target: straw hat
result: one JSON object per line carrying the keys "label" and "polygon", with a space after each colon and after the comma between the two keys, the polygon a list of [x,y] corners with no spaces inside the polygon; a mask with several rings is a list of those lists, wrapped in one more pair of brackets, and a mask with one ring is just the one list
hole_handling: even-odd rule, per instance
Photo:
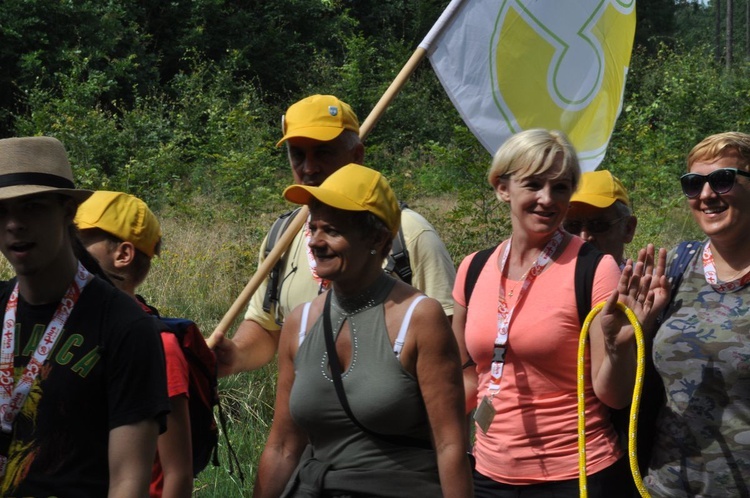
{"label": "straw hat", "polygon": [[9,138],[0,140],[0,200],[9,199],[34,194],[52,192],[66,195],[75,199],[80,203],[86,199],[93,193],[89,190],[76,189],[73,180],[72,170],[62,143],[53,137],[23,137],[21,138]]}

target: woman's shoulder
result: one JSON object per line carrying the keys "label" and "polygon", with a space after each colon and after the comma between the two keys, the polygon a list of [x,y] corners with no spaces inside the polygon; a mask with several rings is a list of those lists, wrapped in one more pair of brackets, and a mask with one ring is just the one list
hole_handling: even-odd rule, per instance
{"label": "woman's shoulder", "polygon": [[482,261],[482,266],[494,255],[499,254],[500,249],[505,241],[504,240],[497,244],[475,251],[464,257],[459,266],[458,272],[466,273],[473,262],[478,261]]}
{"label": "woman's shoulder", "polygon": [[446,316],[441,303],[436,299],[430,297],[418,290],[402,282],[397,282],[385,306],[386,313],[393,313],[396,317],[405,318],[408,314],[411,321],[423,321],[440,320]]}

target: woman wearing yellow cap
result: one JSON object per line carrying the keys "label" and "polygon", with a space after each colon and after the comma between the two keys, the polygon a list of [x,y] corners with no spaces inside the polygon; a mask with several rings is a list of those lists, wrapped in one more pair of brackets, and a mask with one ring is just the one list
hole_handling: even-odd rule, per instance
{"label": "woman wearing yellow cap", "polygon": [[350,163],[330,176],[320,187],[293,185],[283,193],[289,201],[310,206],[309,235],[313,258],[311,264],[327,291],[311,302],[297,308],[283,325],[279,350],[279,373],[274,421],[260,463],[254,497],[259,498],[286,496],[368,496],[379,497],[428,496],[467,497],[472,495],[469,465],[465,451],[468,445],[463,414],[463,395],[458,350],[440,303],[411,287],[386,275],[381,267],[401,220],[398,203],[386,180],[376,171]]}

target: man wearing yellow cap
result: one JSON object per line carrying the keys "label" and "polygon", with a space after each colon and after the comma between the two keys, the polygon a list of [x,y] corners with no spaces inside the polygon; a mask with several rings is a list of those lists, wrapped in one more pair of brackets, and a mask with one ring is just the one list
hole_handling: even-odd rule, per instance
{"label": "man wearing yellow cap", "polygon": [[[75,220],[82,243],[118,288],[136,300],[148,314],[156,313],[136,291],[148,275],[152,258],[160,253],[162,233],[159,221],[145,202],[134,196],[120,192],[96,191],[79,206]],[[165,497],[188,497],[192,495],[193,483],[191,432],[188,404],[189,372],[187,363],[175,334],[162,331],[161,336],[166,361],[167,387],[171,409],[167,419],[167,431],[160,435],[157,441],[157,454],[152,471],[150,489],[150,498]]]}
{"label": "man wearing yellow cap", "polygon": [[[211,337],[219,364],[219,374],[224,375],[256,369],[270,362],[276,353],[281,325],[285,317],[298,305],[314,299],[328,284],[317,276],[314,261],[307,244],[309,237],[304,226],[294,239],[278,267],[276,292],[267,280],[258,288],[251,300],[244,319],[230,341],[219,331]],[[348,104],[331,95],[313,95],[293,104],[282,118],[283,135],[277,145],[286,144],[295,184],[318,186],[331,174],[349,163],[363,164],[365,149],[359,137],[359,125],[356,115]],[[453,311],[451,291],[455,277],[455,269],[447,250],[434,229],[424,218],[412,210],[405,207],[401,217],[401,230],[397,237],[403,237],[411,274],[411,284],[429,296],[440,301],[446,314],[451,318]],[[261,246],[259,265],[264,260],[268,235]]]}
{"label": "man wearing yellow cap", "polygon": [[609,172],[602,170],[582,174],[578,189],[571,198],[571,205],[563,225],[567,231],[591,243],[599,250],[614,257],[621,267],[624,263],[624,246],[632,241],[637,225],[637,219],[632,213],[628,195],[620,180]]}

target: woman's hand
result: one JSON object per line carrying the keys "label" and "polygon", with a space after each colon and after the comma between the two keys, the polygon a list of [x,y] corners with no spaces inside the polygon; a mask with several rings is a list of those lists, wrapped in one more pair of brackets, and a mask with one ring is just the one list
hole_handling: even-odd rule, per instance
{"label": "woman's hand", "polygon": [[666,250],[660,249],[655,259],[655,250],[653,245],[650,245],[639,251],[637,261],[628,260],[622,274],[616,290],[608,298],[602,310],[592,324],[591,332],[592,362],[592,377],[595,393],[604,403],[613,408],[621,408],[627,405],[632,395],[637,361],[634,329],[625,314],[617,308],[618,301],[631,309],[640,323],[647,339],[646,343],[648,348],[656,319],[669,301],[670,290],[665,276]]}
{"label": "woman's hand", "polygon": [[666,259],[666,252],[665,248],[660,248],[655,258],[654,245],[650,244],[639,251],[637,261],[628,260],[623,271],[617,288],[607,301],[602,311],[601,322],[607,350],[613,352],[624,343],[630,342],[633,338],[633,329],[627,319],[626,315],[617,309],[616,305],[617,301],[631,309],[636,316],[645,334],[651,337],[656,320],[669,301],[670,289],[665,275]]}

